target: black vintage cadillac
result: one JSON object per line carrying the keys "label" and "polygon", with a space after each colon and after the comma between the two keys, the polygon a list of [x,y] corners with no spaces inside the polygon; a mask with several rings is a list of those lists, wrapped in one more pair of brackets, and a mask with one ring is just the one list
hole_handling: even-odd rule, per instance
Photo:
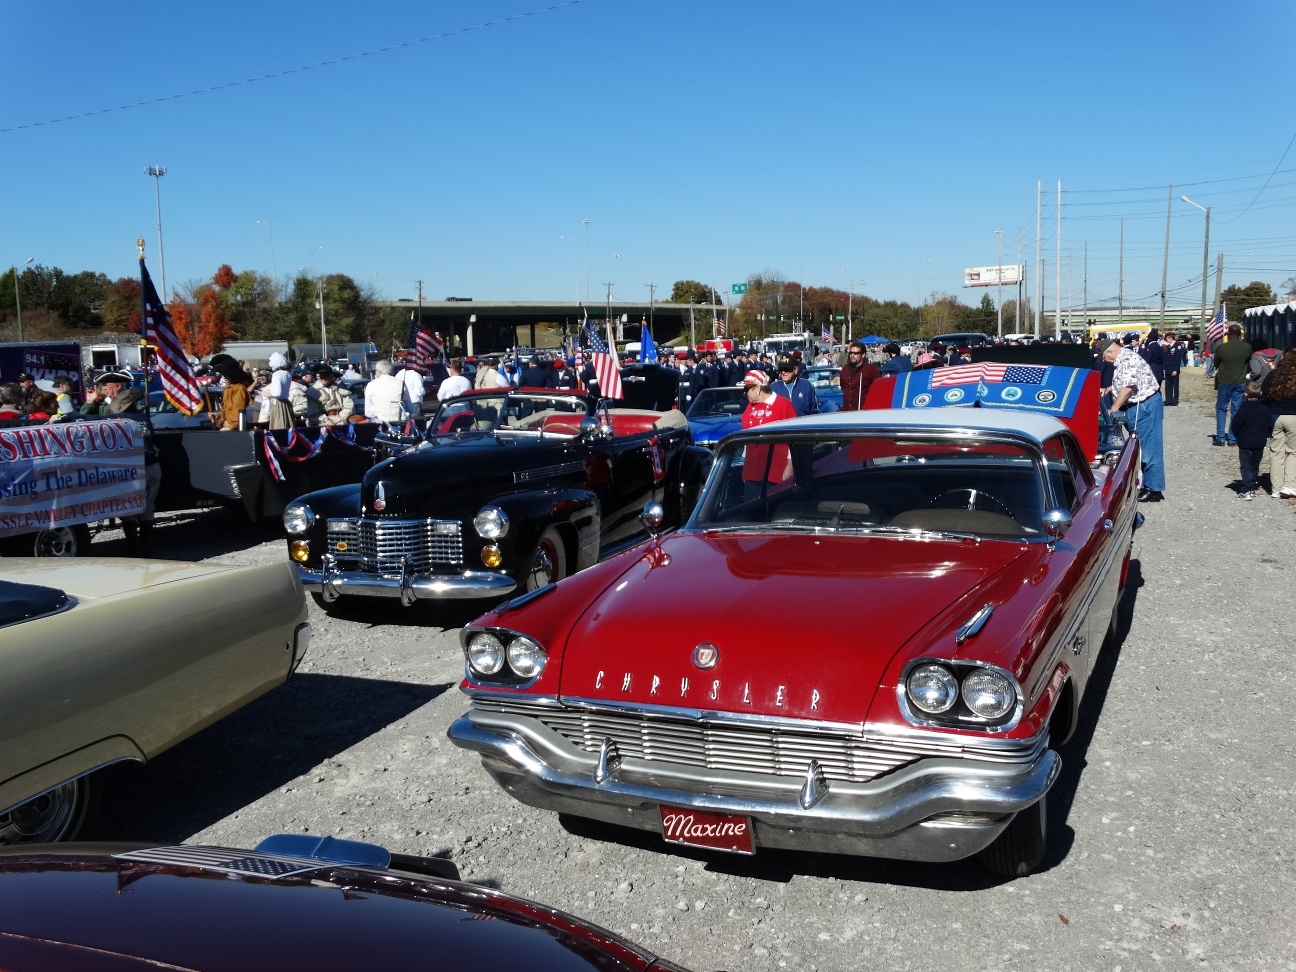
{"label": "black vintage cadillac", "polygon": [[465,393],[443,402],[422,436],[380,443],[392,456],[369,469],[361,483],[316,491],[297,498],[283,511],[289,550],[305,587],[323,607],[350,595],[395,597],[408,606],[420,599],[490,599],[537,590],[645,538],[640,512],[648,501],[663,504],[665,529],[682,523],[690,514],[713,458],[708,451],[692,445],[687,422],[678,411],[610,407],[576,391],[491,389]]}

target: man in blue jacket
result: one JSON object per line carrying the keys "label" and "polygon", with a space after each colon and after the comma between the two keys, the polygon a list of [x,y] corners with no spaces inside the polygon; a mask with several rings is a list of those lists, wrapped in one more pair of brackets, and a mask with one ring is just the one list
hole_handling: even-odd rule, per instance
{"label": "man in blue jacket", "polygon": [[819,405],[813,384],[807,379],[798,376],[797,362],[791,358],[785,357],[779,360],[778,366],[780,378],[771,385],[773,393],[789,399],[798,417],[819,412]]}
{"label": "man in blue jacket", "polygon": [[1169,406],[1177,406],[1179,402],[1179,383],[1180,373],[1186,361],[1185,347],[1175,334],[1169,333],[1165,337],[1164,348],[1164,405]]}

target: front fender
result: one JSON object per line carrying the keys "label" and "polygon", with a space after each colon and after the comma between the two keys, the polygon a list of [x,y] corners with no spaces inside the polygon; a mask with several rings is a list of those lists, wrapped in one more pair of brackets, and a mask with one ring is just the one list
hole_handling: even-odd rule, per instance
{"label": "front fender", "polygon": [[567,548],[569,574],[597,563],[601,539],[601,511],[598,498],[592,491],[578,488],[564,489],[545,489],[515,493],[499,497],[487,504],[502,509],[509,519],[510,529],[501,546],[505,559],[505,567],[511,574],[535,548],[542,534],[551,526],[558,526]]}
{"label": "front fender", "polygon": [[359,483],[316,491],[296,498],[289,505],[308,505],[315,514],[314,526],[305,534],[287,534],[288,542],[305,539],[309,541],[310,551],[308,559],[303,563],[307,566],[318,567],[323,553],[327,550],[327,522],[330,517],[356,517],[360,515],[361,489]]}

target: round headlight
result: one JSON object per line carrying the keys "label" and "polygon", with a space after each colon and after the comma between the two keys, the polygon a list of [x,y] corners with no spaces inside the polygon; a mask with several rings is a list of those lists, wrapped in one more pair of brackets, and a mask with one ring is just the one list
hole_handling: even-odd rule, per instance
{"label": "round headlight", "polygon": [[504,646],[498,637],[488,632],[480,632],[470,636],[467,653],[470,666],[477,673],[489,676],[500,672],[504,664],[505,658]]}
{"label": "round headlight", "polygon": [[958,683],[952,673],[944,667],[932,663],[918,666],[909,676],[906,683],[907,694],[915,706],[923,712],[930,714],[941,714],[952,708],[958,698]]}
{"label": "round headlight", "polygon": [[292,504],[285,508],[282,517],[286,532],[290,534],[299,534],[308,532],[314,525],[316,518],[312,509],[304,504]]}
{"label": "round headlight", "polygon": [[547,654],[544,648],[527,637],[520,636],[513,639],[507,647],[507,659],[510,666],[520,677],[531,678],[537,676],[542,670],[547,659]]}
{"label": "round headlight", "polygon": [[509,527],[509,520],[503,511],[495,507],[485,507],[478,512],[474,518],[474,527],[479,536],[485,539],[492,540],[499,539],[507,534]]}
{"label": "round headlight", "polygon": [[1011,711],[1016,702],[1016,691],[1010,680],[1003,675],[990,669],[981,668],[968,675],[962,682],[962,691],[965,704],[974,714],[987,719],[998,719]]}

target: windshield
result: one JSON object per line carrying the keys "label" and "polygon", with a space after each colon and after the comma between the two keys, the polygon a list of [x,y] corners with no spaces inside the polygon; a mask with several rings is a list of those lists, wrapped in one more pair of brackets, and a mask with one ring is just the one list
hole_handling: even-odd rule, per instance
{"label": "windshield", "polygon": [[1034,455],[1018,445],[970,437],[946,437],[935,434],[866,434],[848,437],[824,432],[821,436],[772,436],[721,450],[690,528],[778,531],[848,531],[907,534],[921,532],[1007,538],[1041,538],[1044,501],[1040,468]]}
{"label": "windshield", "polygon": [[689,419],[722,416],[736,417],[741,415],[747,404],[745,388],[739,386],[707,388],[700,392],[686,413]]}
{"label": "windshield", "polygon": [[575,436],[579,431],[581,420],[588,416],[588,407],[585,398],[569,395],[515,394],[475,395],[450,400],[442,404],[428,426],[428,435],[451,435],[474,431],[485,432],[497,431]]}
{"label": "windshield", "polygon": [[813,367],[808,369],[806,377],[817,389],[840,388],[840,370],[835,367]]}

